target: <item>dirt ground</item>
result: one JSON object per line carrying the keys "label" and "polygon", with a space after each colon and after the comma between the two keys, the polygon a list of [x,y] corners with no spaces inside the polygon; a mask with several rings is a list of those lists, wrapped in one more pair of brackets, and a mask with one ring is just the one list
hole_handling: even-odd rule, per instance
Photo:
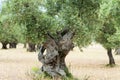
{"label": "dirt ground", "polygon": [[[79,52],[81,51],[77,48],[74,48],[74,50],[70,52],[66,59],[67,64],[69,68],[69,69],[73,75],[81,80],[85,79],[88,80],[120,80],[120,56],[113,55],[116,61],[117,66],[113,68],[108,67],[104,66],[108,63],[108,58],[106,52],[106,51],[102,46],[97,44],[94,44],[88,47],[83,49],[83,52]],[[0,80],[31,80],[27,74],[28,73],[29,73],[32,67],[40,67],[41,65],[37,58],[38,53],[34,52],[35,53],[26,52],[26,49],[23,49],[23,45],[21,44],[20,43],[17,47],[17,49],[10,49],[4,50],[0,49]],[[1,44],[0,47],[1,49]]]}

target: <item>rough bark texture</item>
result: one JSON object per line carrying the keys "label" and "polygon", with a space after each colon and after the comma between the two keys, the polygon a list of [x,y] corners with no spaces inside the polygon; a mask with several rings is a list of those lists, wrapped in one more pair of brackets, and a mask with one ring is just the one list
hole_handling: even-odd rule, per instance
{"label": "rough bark texture", "polygon": [[[55,38],[48,33],[48,40],[45,42],[43,44],[40,49],[40,51],[38,55],[38,58],[41,63],[42,61],[42,65],[43,63],[41,70],[42,68],[42,71],[47,73],[51,76],[52,76],[54,80],[57,80],[58,76],[66,77],[67,76],[67,72],[66,71],[67,67],[65,62],[65,58],[69,52],[71,50],[75,47],[74,46],[71,39],[72,39],[72,38],[74,34],[73,32],[68,30],[69,29],[65,29],[65,30],[57,32],[57,36],[59,37]],[[44,52],[46,49],[46,54],[44,54]]]}
{"label": "rough bark texture", "polygon": [[8,42],[4,41],[6,42],[1,42],[2,44],[2,49],[7,49],[7,46]]}
{"label": "rough bark texture", "polygon": [[36,51],[35,48],[35,44],[31,43],[28,43],[28,46],[27,51],[32,52]]}
{"label": "rough bark texture", "polygon": [[109,59],[109,65],[115,65],[115,63],[112,53],[112,49],[110,47],[108,50],[107,48],[107,52]]}
{"label": "rough bark texture", "polygon": [[9,44],[9,48],[16,48],[17,44],[16,42],[10,42]]}

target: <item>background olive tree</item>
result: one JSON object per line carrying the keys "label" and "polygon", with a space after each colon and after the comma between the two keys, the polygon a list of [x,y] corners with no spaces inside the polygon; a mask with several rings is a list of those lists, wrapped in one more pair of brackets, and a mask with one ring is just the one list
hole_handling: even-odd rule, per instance
{"label": "background olive tree", "polygon": [[109,64],[111,65],[115,65],[115,63],[112,53],[112,49],[118,48],[120,45],[120,32],[119,34],[120,27],[119,23],[120,17],[120,13],[119,15],[120,9],[120,1],[118,0],[109,0],[111,1],[106,0],[102,0],[100,3],[99,15],[100,25],[101,26],[97,35],[96,40],[98,42],[103,45],[103,46],[107,51],[107,52],[109,59]]}
{"label": "background olive tree", "polygon": [[17,43],[20,42],[25,42],[23,41],[25,30],[26,29],[22,27],[24,26],[20,27],[21,26],[16,23],[14,23],[11,21],[12,17],[11,19],[12,16],[11,15],[7,15],[2,13],[0,17],[0,23],[1,21],[0,29],[1,27],[0,34],[0,42],[1,42],[3,46],[2,47],[3,49],[7,49],[7,44],[9,44],[9,47],[12,48],[16,48]]}
{"label": "background olive tree", "polygon": [[14,26],[16,24],[25,32],[24,34],[24,38],[21,39],[24,39],[24,43],[28,43],[28,51],[35,51],[35,46],[36,44],[40,44],[45,38],[44,37],[47,31],[52,31],[52,29],[55,30],[53,29],[55,28],[51,28],[55,25],[54,22],[55,22],[54,18],[53,18],[45,13],[42,8],[42,1],[34,0],[18,0],[20,1],[16,0],[6,0],[4,4],[2,9],[2,13],[0,14],[5,14],[11,16],[10,20],[10,24]]}

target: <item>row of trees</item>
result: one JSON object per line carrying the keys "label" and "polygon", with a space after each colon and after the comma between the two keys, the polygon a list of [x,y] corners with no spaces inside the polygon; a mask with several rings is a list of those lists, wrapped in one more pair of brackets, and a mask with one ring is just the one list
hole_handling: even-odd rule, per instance
{"label": "row of trees", "polygon": [[53,27],[50,27],[55,25],[51,22],[54,22],[54,19],[50,16],[49,16],[45,13],[43,13],[42,8],[43,7],[39,5],[42,5],[42,2],[37,0],[36,1],[34,0],[29,0],[31,1],[25,0],[20,0],[22,1],[14,0],[8,0],[4,2],[2,7],[1,16],[0,15],[1,19],[1,38],[0,40],[3,45],[3,46],[7,46],[5,45],[12,42],[19,43],[17,42],[28,43],[29,47],[28,51],[35,51],[35,44],[40,44],[44,39],[44,35],[48,30],[51,31]]}
{"label": "row of trees", "polygon": [[119,15],[120,9],[120,1],[118,0],[68,0],[20,0],[6,0],[3,2],[2,9],[0,15],[0,42],[4,45],[10,43],[15,43],[17,44],[18,42],[27,43],[29,44],[29,51],[34,51],[34,48],[35,44],[40,44],[46,39],[46,35],[44,35],[48,32],[50,32],[54,35],[56,31],[57,30],[61,30],[65,28],[68,28],[75,31],[74,43],[81,48],[87,46],[93,41],[97,42],[103,45],[103,46],[107,51],[107,53],[109,57],[109,63],[110,65],[114,65],[115,63],[114,59],[112,55],[112,49],[114,49],[120,46],[120,22],[119,24],[120,18],[120,13]]}

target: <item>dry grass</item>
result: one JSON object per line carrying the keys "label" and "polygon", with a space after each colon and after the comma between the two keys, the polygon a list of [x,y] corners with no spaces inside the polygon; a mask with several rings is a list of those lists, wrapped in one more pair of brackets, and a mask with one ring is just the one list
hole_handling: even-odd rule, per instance
{"label": "dry grass", "polygon": [[[97,44],[98,45],[93,45],[83,49],[84,51],[85,52],[80,52],[78,48],[76,48],[72,51],[69,54],[66,59],[67,64],[70,68],[71,73],[76,77],[82,80],[86,78],[88,80],[120,80],[120,56],[113,55],[116,61],[117,66],[113,68],[108,67],[104,66],[108,63],[108,58],[106,52],[106,50],[99,45]],[[37,53],[32,53],[26,52],[26,49],[21,48],[24,46],[21,44],[19,44],[17,49],[0,50],[0,80],[30,80],[30,78],[25,74],[30,71],[32,67],[37,66],[41,66],[41,64],[38,60],[37,57]]]}

